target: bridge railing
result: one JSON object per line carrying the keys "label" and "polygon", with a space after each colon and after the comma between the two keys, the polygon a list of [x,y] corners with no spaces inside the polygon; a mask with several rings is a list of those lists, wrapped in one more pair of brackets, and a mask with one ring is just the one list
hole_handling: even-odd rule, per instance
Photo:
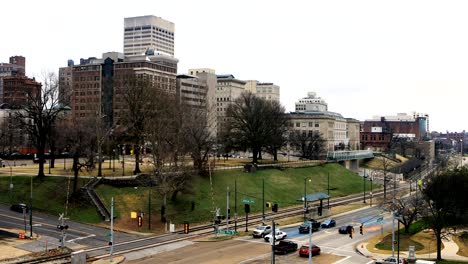
{"label": "bridge railing", "polygon": [[328,152],[327,155],[327,159],[330,160],[340,161],[361,159],[372,158],[374,157],[374,154],[372,150],[358,150],[354,151],[336,151]]}

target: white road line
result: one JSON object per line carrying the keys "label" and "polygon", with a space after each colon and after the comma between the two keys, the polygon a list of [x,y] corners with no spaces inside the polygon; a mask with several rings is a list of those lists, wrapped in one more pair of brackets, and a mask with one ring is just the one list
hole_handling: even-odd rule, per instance
{"label": "white road line", "polygon": [[67,242],[72,243],[70,242],[75,242],[76,240],[80,240],[96,236],[93,234],[90,235],[82,237],[77,237],[77,238],[66,241]]}
{"label": "white road line", "polygon": [[333,263],[336,264],[337,264],[342,262],[352,257],[350,256],[346,256],[345,258],[340,260],[336,262]]}

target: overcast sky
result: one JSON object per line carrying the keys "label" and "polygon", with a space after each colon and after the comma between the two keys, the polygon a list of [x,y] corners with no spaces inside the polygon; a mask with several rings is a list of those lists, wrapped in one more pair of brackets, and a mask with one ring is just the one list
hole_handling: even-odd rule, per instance
{"label": "overcast sky", "polygon": [[189,68],[207,67],[215,69],[217,74],[232,74],[239,79],[251,79],[278,84],[281,88],[281,102],[288,111],[293,111],[295,102],[306,95],[308,91],[314,91],[328,102],[329,110],[363,121],[377,115],[391,115],[412,111],[430,114],[430,131],[461,131],[468,128],[465,103],[468,95],[468,1],[330,1],[322,1],[196,0],[161,0],[142,1],[98,0],[88,1],[16,0],[2,3],[0,10],[0,62],[7,62],[11,55],[26,56],[27,74],[39,78],[42,71],[56,71],[66,65],[68,58],[78,62],[80,58],[100,57],[104,51],[123,51],[123,17],[155,15],[175,23],[175,55],[179,60],[178,71],[185,74]]}

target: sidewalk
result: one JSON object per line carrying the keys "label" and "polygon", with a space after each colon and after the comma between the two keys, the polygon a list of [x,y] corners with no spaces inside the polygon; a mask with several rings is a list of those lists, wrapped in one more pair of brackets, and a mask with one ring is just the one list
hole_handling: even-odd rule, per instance
{"label": "sidewalk", "polygon": [[[444,247],[441,253],[443,259],[448,260],[452,260],[463,261],[468,262],[468,257],[461,256],[456,254],[460,248],[458,246],[451,237],[447,240],[442,240]],[[371,259],[378,260],[385,258],[391,255],[391,252],[387,254],[375,253],[369,251],[367,247],[370,246],[368,242],[363,242],[356,245],[356,251],[366,257]],[[435,259],[437,255],[436,251],[425,254],[415,254],[416,259]],[[400,258],[407,258],[409,253],[409,252],[400,249]],[[397,253],[395,249],[395,256]]]}

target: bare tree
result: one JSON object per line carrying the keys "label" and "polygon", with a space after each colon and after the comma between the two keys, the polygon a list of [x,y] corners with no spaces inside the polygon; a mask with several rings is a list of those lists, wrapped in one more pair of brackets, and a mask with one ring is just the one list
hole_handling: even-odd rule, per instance
{"label": "bare tree", "polygon": [[291,145],[299,149],[303,158],[311,159],[316,160],[323,158],[326,149],[325,146],[325,141],[321,134],[306,134],[305,130],[304,132],[299,131],[294,132],[290,133],[290,138],[289,138]]}
{"label": "bare tree", "polygon": [[249,92],[243,92],[228,108],[226,114],[227,120],[226,136],[231,138],[235,147],[236,148],[243,149],[248,148],[252,150],[253,156],[253,163],[258,163],[258,156],[261,150],[266,144],[268,138],[270,126],[268,118],[268,109],[266,100],[260,98]]}
{"label": "bare tree", "polygon": [[418,215],[422,213],[422,208],[424,208],[425,203],[421,196],[412,195],[414,196],[396,198],[392,206],[392,210],[395,214],[400,216],[400,221],[404,226],[405,233],[409,234],[409,229],[411,224],[416,220]]}
{"label": "bare tree", "polygon": [[155,88],[150,80],[143,76],[143,77],[133,76],[124,80],[121,88],[124,102],[125,102],[125,109],[121,122],[125,127],[126,130],[124,134],[128,136],[129,140],[135,144],[134,152],[135,158],[135,168],[133,172],[136,174],[141,172],[139,167],[140,153],[140,148],[144,142],[144,135],[145,125],[148,121],[148,118],[152,111],[151,104],[153,104],[153,99],[152,95],[155,95]]}
{"label": "bare tree", "polygon": [[186,146],[186,150],[190,155],[193,161],[193,165],[199,175],[206,175],[207,169],[208,155],[213,148],[215,140],[212,134],[211,134],[208,117],[207,110],[203,108],[192,108],[185,106],[183,111],[183,132]]}
{"label": "bare tree", "polygon": [[72,169],[74,178],[73,187],[73,195],[76,195],[78,191],[78,182],[79,174],[84,168],[88,169],[94,166],[92,159],[97,142],[96,141],[95,132],[93,128],[94,120],[93,118],[86,118],[88,119],[83,119],[78,122],[69,120],[65,120],[57,124],[57,128],[61,131],[61,136],[58,138],[59,144],[67,146],[69,153],[73,160]]}
{"label": "bare tree", "polygon": [[269,126],[268,135],[268,139],[266,145],[268,152],[272,154],[274,161],[278,161],[278,150],[286,144],[287,138],[286,139],[287,133],[288,119],[285,113],[285,109],[279,102],[275,101],[267,101],[266,107],[268,108],[266,114],[267,123]]}
{"label": "bare tree", "polygon": [[28,94],[27,104],[22,106],[20,111],[16,112],[16,117],[21,124],[21,128],[25,130],[30,136],[37,150],[39,161],[38,177],[41,178],[45,176],[44,171],[44,154],[49,134],[61,110],[62,110],[59,104],[58,95],[58,81],[57,76],[53,73],[45,73],[43,83],[40,94]]}

